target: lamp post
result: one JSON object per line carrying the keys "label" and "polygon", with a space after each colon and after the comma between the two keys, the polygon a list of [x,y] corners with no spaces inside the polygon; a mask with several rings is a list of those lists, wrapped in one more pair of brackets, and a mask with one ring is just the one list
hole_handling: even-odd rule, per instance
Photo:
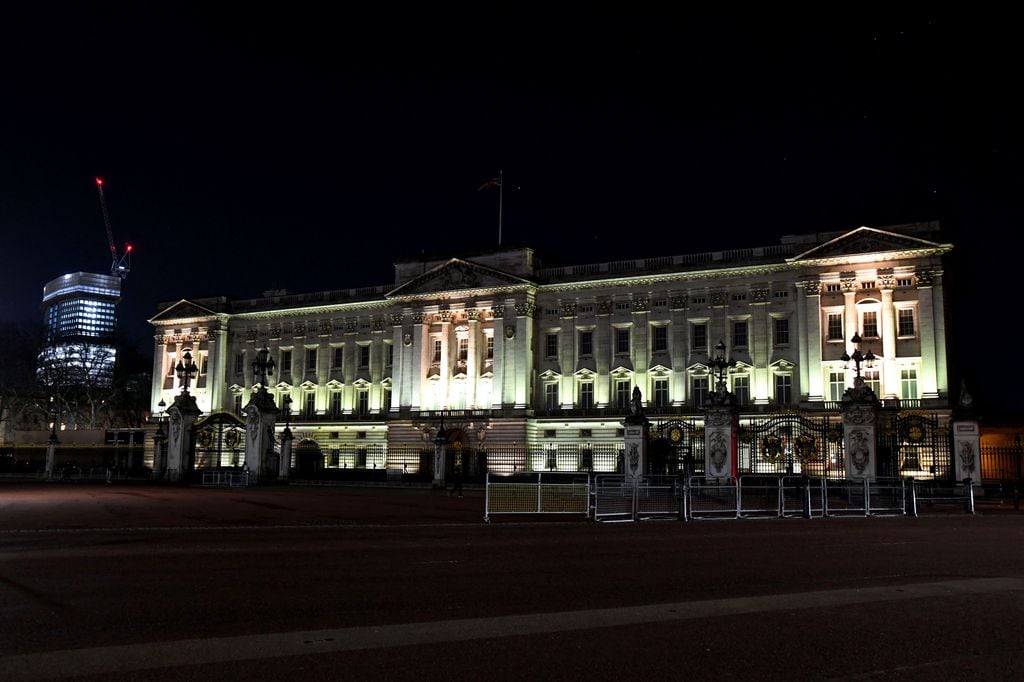
{"label": "lamp post", "polygon": [[155,449],[154,458],[154,470],[160,473],[161,477],[166,467],[166,454],[164,449],[166,444],[167,434],[164,425],[166,418],[166,402],[161,398],[157,405],[158,410],[155,416],[157,424],[156,432],[154,435],[154,445]]}
{"label": "lamp post", "polygon": [[871,369],[874,365],[876,357],[869,348],[866,354],[862,353],[859,346],[862,340],[859,334],[855,332],[854,336],[850,340],[854,347],[854,352],[851,354],[844,352],[841,358],[845,363],[854,362],[853,368],[855,372],[854,387],[860,387],[863,383],[863,379],[861,375],[861,366],[863,365],[865,369]]}
{"label": "lamp post", "polygon": [[180,360],[176,367],[176,374],[182,385],[182,395],[188,396],[188,389],[191,378],[197,374],[198,369],[192,358],[191,351],[185,351],[181,362]]}
{"label": "lamp post", "polygon": [[726,346],[721,339],[715,346],[716,355],[709,360],[708,364],[717,377],[715,387],[716,392],[724,394],[727,390],[727,384],[725,377],[728,370],[736,367],[736,360],[731,358],[726,361],[725,356]]}
{"label": "lamp post", "polygon": [[265,346],[257,352],[256,359],[253,360],[252,365],[254,385],[258,383],[261,391],[266,391],[267,376],[272,376],[276,367],[274,361],[269,355],[269,348]]}
{"label": "lamp post", "polygon": [[278,480],[283,482],[287,480],[290,474],[293,437],[290,427],[290,418],[292,398],[286,392],[282,398],[282,407],[285,417],[285,427],[282,433],[281,444],[280,459],[278,463]]}

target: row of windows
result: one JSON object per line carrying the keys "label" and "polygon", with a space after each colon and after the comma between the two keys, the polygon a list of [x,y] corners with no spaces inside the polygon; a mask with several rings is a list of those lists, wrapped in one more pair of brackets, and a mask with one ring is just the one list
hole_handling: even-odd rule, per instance
{"label": "row of windows", "polygon": [[[280,350],[277,365],[281,375],[293,372],[293,350]],[[317,370],[320,348],[306,348],[304,359],[304,369],[308,372],[313,372]],[[358,345],[357,367],[361,369],[368,369],[370,365],[371,349],[370,345]],[[332,347],[330,370],[340,370],[344,368],[344,347]],[[245,353],[238,353],[235,357],[235,374],[243,374],[245,366]],[[392,366],[394,351],[392,344],[386,344],[386,366]]]}
{"label": "row of windows", "polygon": [[[694,351],[708,351],[708,331],[706,323],[693,323],[690,332],[690,348]],[[651,352],[668,352],[668,326],[653,326],[651,330]],[[630,328],[614,328],[614,353],[619,354],[630,354]],[[734,321],[732,327],[732,347],[746,347],[748,343],[748,323],[744,321]],[[775,318],[773,328],[775,345],[789,344],[789,320],[785,318]],[[594,345],[594,332],[590,330],[578,331],[578,351],[581,356],[593,355]],[[558,333],[549,333],[545,340],[545,356],[551,358],[558,357]]]}
{"label": "row of windows", "polygon": [[[843,341],[846,337],[844,330],[844,314],[840,312],[828,312],[826,322],[826,338],[830,341]],[[897,337],[913,337],[915,333],[915,323],[914,308],[899,308],[897,312]],[[861,325],[860,334],[863,339],[880,338],[878,311],[863,311],[860,316]]]}
{"label": "row of windows", "polygon": [[[299,410],[299,414],[302,418],[311,419],[317,415],[316,406],[316,393],[312,391],[307,391],[302,394]],[[361,388],[356,390],[355,397],[354,414],[367,417],[370,413],[370,395],[369,388]],[[330,391],[326,416],[338,420],[343,414],[341,391]],[[382,392],[381,407],[381,412],[388,412],[391,407],[392,391],[385,387]],[[241,415],[243,411],[243,397],[242,393],[235,393],[234,398],[234,408],[236,413]]]}

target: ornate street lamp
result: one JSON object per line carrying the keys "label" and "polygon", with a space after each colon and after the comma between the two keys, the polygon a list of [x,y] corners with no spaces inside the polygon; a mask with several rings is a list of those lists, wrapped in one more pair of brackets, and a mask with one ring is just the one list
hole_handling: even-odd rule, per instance
{"label": "ornate street lamp", "polygon": [[286,425],[285,426],[284,433],[290,437],[291,434],[290,429],[290,419],[292,399],[289,394],[286,393],[282,398],[282,408],[284,412]]}
{"label": "ornate street lamp", "polygon": [[854,384],[856,388],[864,382],[861,376],[861,366],[863,365],[865,369],[871,369],[874,365],[876,357],[870,349],[865,354],[861,352],[859,346],[862,341],[859,333],[855,333],[851,340],[855,347],[854,352],[851,354],[844,352],[841,358],[845,363],[853,362],[853,368],[855,372],[855,377]]}
{"label": "ornate street lamp", "polygon": [[269,357],[269,348],[265,346],[258,351],[256,358],[252,363],[253,376],[254,384],[259,384],[261,390],[266,391],[267,377],[273,375],[276,366],[272,358]]}
{"label": "ornate street lamp", "polygon": [[176,374],[182,385],[182,395],[188,395],[188,389],[191,378],[195,376],[198,372],[198,368],[194,362],[190,351],[185,351],[183,358],[176,366]]}
{"label": "ornate street lamp", "polygon": [[725,354],[726,346],[721,339],[715,346],[716,355],[708,363],[713,372],[717,375],[715,390],[720,393],[725,393],[727,389],[727,384],[725,377],[728,370],[734,368],[737,364],[735,359],[725,360]]}

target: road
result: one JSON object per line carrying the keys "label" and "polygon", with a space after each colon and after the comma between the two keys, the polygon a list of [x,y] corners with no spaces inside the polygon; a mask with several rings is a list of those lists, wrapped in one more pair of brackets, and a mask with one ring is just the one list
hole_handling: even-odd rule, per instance
{"label": "road", "polygon": [[207,490],[196,487],[0,485],[0,679],[192,680],[199,679],[347,680],[708,679],[1024,679],[1024,514],[932,515],[919,518],[804,519],[600,524],[583,520],[482,522],[483,498],[474,490],[461,500],[422,490],[310,489]]}

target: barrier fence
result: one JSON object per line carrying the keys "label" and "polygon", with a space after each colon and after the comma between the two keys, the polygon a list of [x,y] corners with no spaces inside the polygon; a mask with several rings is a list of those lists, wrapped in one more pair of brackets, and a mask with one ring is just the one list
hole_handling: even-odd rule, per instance
{"label": "barrier fence", "polygon": [[488,475],[485,496],[485,521],[495,514],[579,514],[602,522],[631,521],[662,518],[690,520],[799,517],[804,518],[903,515],[918,515],[919,506],[947,505],[974,514],[973,486],[969,479],[960,484],[882,477],[871,480],[831,480],[822,477],[745,475],[739,478],[676,477],[664,476],[646,477],[635,483],[621,475],[579,472],[575,474],[527,474],[496,476]]}

